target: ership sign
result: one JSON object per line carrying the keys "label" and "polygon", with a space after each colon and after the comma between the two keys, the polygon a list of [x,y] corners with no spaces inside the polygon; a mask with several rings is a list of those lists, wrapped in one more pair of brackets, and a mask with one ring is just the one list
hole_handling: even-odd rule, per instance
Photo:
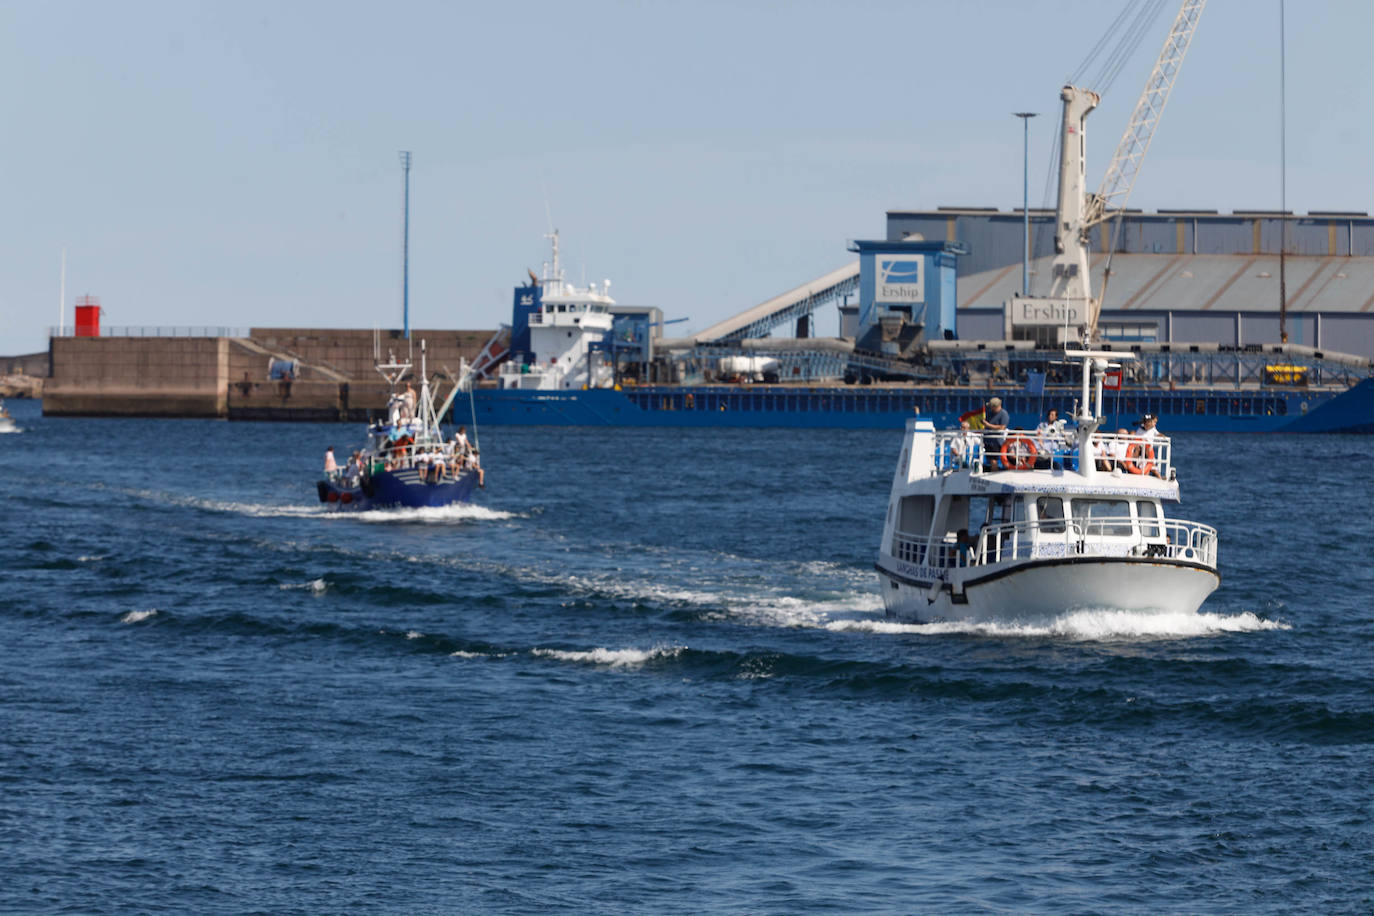
{"label": "ership sign", "polygon": [[923,259],[919,257],[884,257],[880,256],[875,259],[875,302],[908,304],[924,302],[923,277]]}

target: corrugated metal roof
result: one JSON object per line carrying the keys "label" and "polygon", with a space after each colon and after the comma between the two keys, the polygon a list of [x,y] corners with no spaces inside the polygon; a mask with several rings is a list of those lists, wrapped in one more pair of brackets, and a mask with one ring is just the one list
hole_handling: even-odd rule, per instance
{"label": "corrugated metal roof", "polygon": [[[1279,310],[1279,257],[1272,255],[1117,254],[1112,260],[1103,308],[1109,311],[1155,311],[1275,312]],[[1288,311],[1313,312],[1374,313],[1374,257],[1289,257],[1285,259]],[[995,308],[1021,290],[1020,263],[1010,267],[1000,267],[958,277],[959,308]],[[1049,278],[1050,257],[1032,260],[1031,294],[1041,293],[1046,283],[1037,283],[1037,277]],[[1101,295],[1106,255],[1100,254],[1091,257],[1093,290]]]}

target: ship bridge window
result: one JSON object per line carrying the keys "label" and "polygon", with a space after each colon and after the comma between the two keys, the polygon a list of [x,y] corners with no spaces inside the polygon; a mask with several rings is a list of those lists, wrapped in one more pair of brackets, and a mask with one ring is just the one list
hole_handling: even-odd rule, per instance
{"label": "ship bridge window", "polygon": [[1137,503],[1137,515],[1139,520],[1142,536],[1148,538],[1155,538],[1160,536],[1159,517],[1159,506],[1153,502],[1140,499]]}
{"label": "ship bridge window", "polygon": [[1132,530],[1130,503],[1126,500],[1090,499],[1072,498],[1071,503],[1072,515],[1078,528],[1086,535],[1117,536],[1131,536]]}
{"label": "ship bridge window", "polygon": [[1062,533],[1065,529],[1064,521],[1063,500],[1058,497],[1043,496],[1036,499],[1036,515],[1039,523],[1040,531],[1048,533]]}

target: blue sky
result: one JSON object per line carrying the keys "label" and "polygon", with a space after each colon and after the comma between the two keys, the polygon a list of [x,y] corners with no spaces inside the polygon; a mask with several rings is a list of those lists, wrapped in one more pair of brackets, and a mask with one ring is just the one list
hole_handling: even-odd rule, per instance
{"label": "blue sky", "polygon": [[[883,237],[886,210],[944,205],[1020,206],[1022,109],[1043,113],[1031,126],[1031,203],[1042,204],[1060,87],[1122,6],[1093,0],[922,2],[607,2],[497,3],[11,2],[0,6],[4,170],[0,254],[0,354],[40,351],[57,316],[61,251],[67,249],[67,320],[76,295],[98,295],[111,325],[400,327],[401,149],[412,150],[411,326],[490,329],[509,319],[510,288],[545,259],[550,214],[574,279],[611,279],[619,302],[660,305],[680,333],[698,330],[849,261],[848,239]],[[1130,204],[1134,207],[1278,208],[1278,0],[1212,0],[1202,21]],[[1374,88],[1365,63],[1374,6],[1316,0],[1287,4],[1289,209],[1369,210]],[[1177,9],[1172,0],[1089,122],[1089,185],[1098,184]],[[821,317],[819,333],[835,334],[834,317]]]}

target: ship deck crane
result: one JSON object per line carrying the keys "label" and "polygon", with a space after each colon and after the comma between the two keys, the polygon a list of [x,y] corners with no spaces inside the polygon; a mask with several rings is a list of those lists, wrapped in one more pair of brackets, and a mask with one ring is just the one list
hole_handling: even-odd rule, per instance
{"label": "ship deck crane", "polygon": [[1099,102],[1099,93],[1067,84],[1061,91],[1063,114],[1061,122],[1059,190],[1055,229],[1055,254],[1051,266],[1051,287],[1046,299],[1066,307],[1081,305],[1085,339],[1095,338],[1102,299],[1092,297],[1088,271],[1089,229],[1123,212],[1182,64],[1206,0],[1184,0],[1097,193],[1085,194],[1085,120]]}

